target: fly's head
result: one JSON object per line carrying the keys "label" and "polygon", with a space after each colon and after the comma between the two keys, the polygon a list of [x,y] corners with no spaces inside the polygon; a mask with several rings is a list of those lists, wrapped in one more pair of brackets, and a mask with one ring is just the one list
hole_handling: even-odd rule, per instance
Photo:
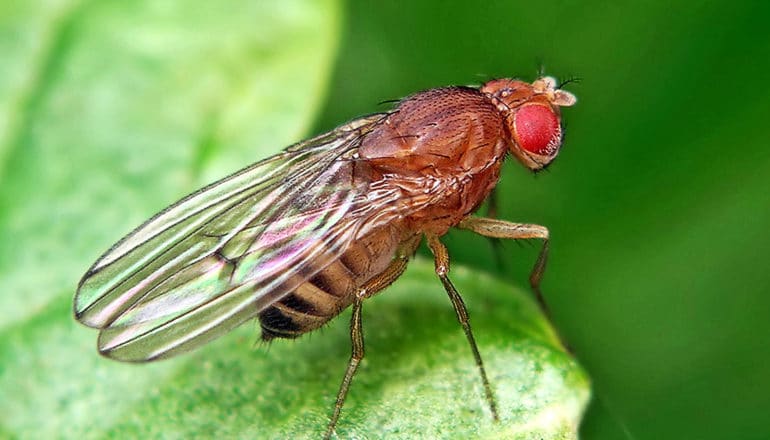
{"label": "fly's head", "polygon": [[561,147],[563,134],[560,111],[560,107],[573,105],[577,101],[574,95],[557,87],[556,79],[549,77],[542,77],[531,83],[510,79],[493,80],[483,85],[480,90],[488,96],[503,115],[510,135],[510,151],[522,164],[534,171],[542,170],[556,157]]}

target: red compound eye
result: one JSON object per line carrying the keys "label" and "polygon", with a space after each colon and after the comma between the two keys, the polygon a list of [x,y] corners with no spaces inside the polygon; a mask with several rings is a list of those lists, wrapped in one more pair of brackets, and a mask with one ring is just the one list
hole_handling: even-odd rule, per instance
{"label": "red compound eye", "polygon": [[516,140],[520,147],[528,152],[543,156],[553,156],[557,151],[561,142],[561,131],[559,117],[553,112],[551,108],[543,105],[532,104],[523,106],[516,111],[514,118],[514,125]]}

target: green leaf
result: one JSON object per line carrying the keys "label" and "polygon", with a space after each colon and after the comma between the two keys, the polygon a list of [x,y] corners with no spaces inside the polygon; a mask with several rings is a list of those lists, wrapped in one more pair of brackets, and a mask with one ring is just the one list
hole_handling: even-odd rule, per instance
{"label": "green leaf", "polygon": [[0,55],[4,67],[0,71],[0,275],[6,294],[0,296],[0,321],[4,326],[27,318],[58,296],[72,293],[79,277],[102,250],[156,211],[199,186],[249,164],[302,138],[322,101],[338,43],[339,13],[336,1],[239,2],[63,1],[48,4],[17,1],[0,4]]}
{"label": "green leaf", "polygon": [[[257,343],[257,325],[247,325],[196,352],[157,364],[129,365],[99,358],[93,350],[94,331],[74,326],[68,318],[69,303],[65,298],[4,335],[0,352],[7,361],[0,386],[10,397],[0,403],[7,430],[34,437],[187,438],[197,437],[242,438],[317,438],[323,432],[350,352],[347,311],[328,327],[294,341],[277,340],[267,347]],[[451,276],[468,304],[475,335],[500,408],[501,422],[492,423],[476,366],[449,301],[427,260],[418,259],[395,285],[364,304],[364,325],[367,354],[352,385],[337,431],[341,438],[574,438],[589,394],[587,377],[572,357],[564,352],[530,296],[481,273],[456,266]]]}
{"label": "green leaf", "polygon": [[[45,438],[265,438],[318,437],[324,428],[349,354],[348,312],[325,329],[299,339],[255,347],[258,325],[247,325],[194,353],[156,364],[126,365],[98,357],[93,347],[97,332],[78,325],[70,315],[76,282],[99,253],[154,212],[193,189],[278,150],[304,135],[323,99],[339,36],[339,7],[334,0],[269,2],[50,1],[2,3],[0,9],[0,156],[0,278],[5,292],[0,298],[0,437]],[[574,438],[589,393],[586,375],[569,355],[565,354],[529,296],[487,276],[455,267],[452,275],[469,306],[475,333],[500,407],[501,423],[492,423],[469,348],[429,261],[417,261],[390,290],[364,304],[367,355],[356,377],[337,430],[341,437]]]}

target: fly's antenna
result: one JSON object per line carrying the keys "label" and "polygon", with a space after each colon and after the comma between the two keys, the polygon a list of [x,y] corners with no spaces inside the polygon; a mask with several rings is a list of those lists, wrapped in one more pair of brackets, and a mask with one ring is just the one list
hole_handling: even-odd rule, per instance
{"label": "fly's antenna", "polygon": [[559,83],[556,87],[556,89],[561,89],[565,86],[571,83],[578,83],[582,82],[582,78],[575,76],[570,76],[569,78]]}

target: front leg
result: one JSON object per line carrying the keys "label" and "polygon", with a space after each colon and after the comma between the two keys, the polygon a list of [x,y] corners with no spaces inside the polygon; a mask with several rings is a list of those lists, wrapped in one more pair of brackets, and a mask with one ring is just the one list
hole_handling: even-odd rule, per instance
{"label": "front leg", "polygon": [[[549,309],[540,289],[540,285],[545,270],[548,254],[549,231],[545,226],[522,223],[515,223],[494,219],[478,217],[467,217],[458,224],[459,228],[472,231],[486,237],[502,239],[541,239],[543,243],[534,266],[529,277],[530,284],[542,311],[548,320],[552,323]],[[559,336],[560,341],[568,351],[571,350],[564,340]]]}
{"label": "front leg", "polygon": [[543,243],[534,266],[530,274],[529,281],[544,314],[550,319],[550,313],[540,289],[540,284],[545,270],[548,253],[549,230],[542,225],[519,223],[513,223],[502,220],[478,217],[467,217],[458,224],[459,228],[472,231],[486,237],[502,239],[510,239],[514,240],[523,239],[542,239]]}

